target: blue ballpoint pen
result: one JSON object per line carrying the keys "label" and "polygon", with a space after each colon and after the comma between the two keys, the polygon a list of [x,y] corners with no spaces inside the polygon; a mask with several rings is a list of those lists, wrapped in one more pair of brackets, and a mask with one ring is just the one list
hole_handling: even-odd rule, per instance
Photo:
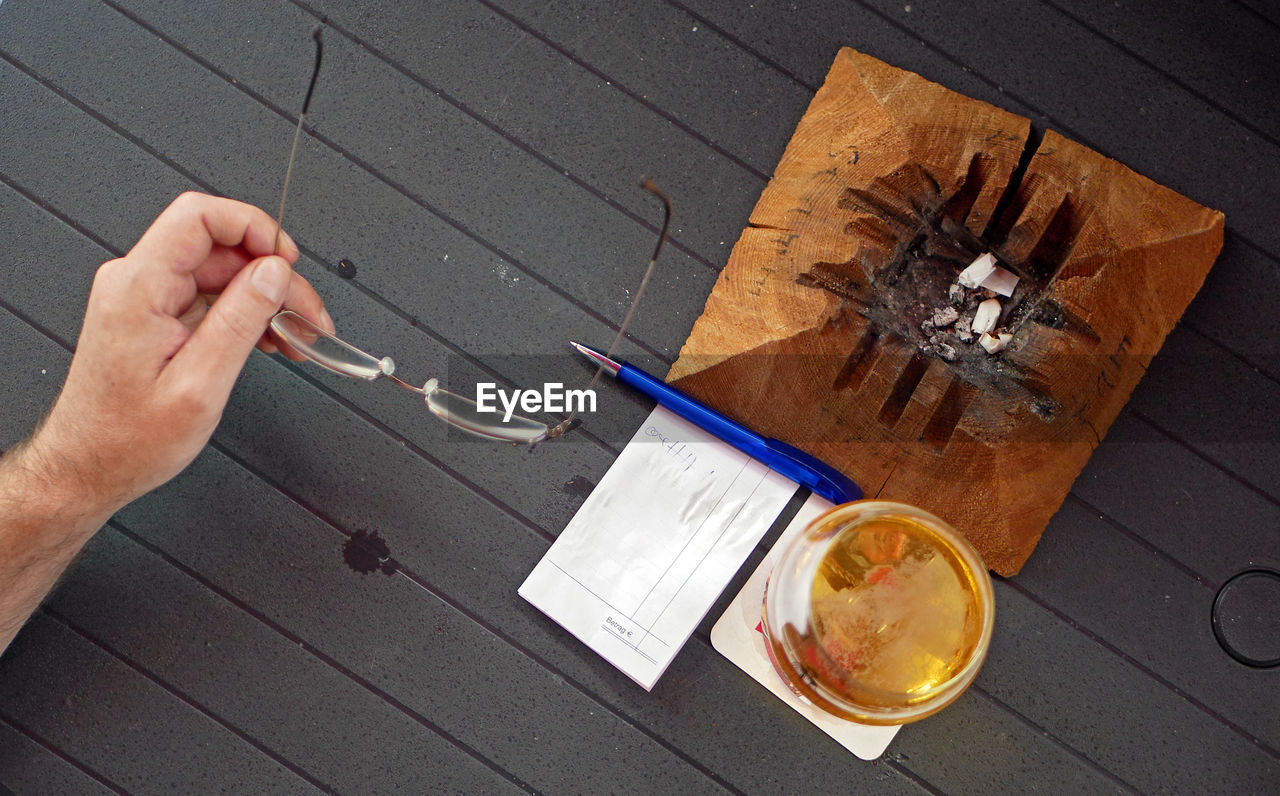
{"label": "blue ballpoint pen", "polygon": [[837,504],[860,499],[863,495],[861,489],[846,476],[807,453],[774,439],[761,436],[639,369],[625,363],[616,361],[596,350],[576,342],[570,342],[574,348],[597,365],[606,373],[741,451],[762,462],[776,472],[808,488],[814,493]]}

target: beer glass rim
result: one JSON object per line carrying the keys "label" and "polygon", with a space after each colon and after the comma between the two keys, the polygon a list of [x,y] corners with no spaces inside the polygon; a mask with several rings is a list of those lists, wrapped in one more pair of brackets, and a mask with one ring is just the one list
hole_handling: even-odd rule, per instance
{"label": "beer glass rim", "polygon": [[[971,543],[944,519],[916,506],[888,500],[868,499],[835,506],[813,519],[782,551],[766,585],[762,608],[765,645],[775,669],[799,695],[826,712],[861,723],[885,725],[902,724],[931,715],[954,701],[972,682],[985,660],[994,628],[994,590],[986,565]],[[770,604],[776,602],[778,591],[776,578],[803,557],[803,564],[816,575],[818,565],[835,539],[851,527],[885,516],[899,516],[924,524],[939,535],[944,544],[970,570],[975,602],[983,612],[981,630],[968,660],[947,680],[931,688],[923,698],[893,707],[858,704],[835,692],[817,678],[805,678],[813,693],[801,692],[784,673],[774,648],[777,627],[770,626]],[[884,690],[885,697],[902,698],[903,694]],[[816,540],[812,535],[824,526],[828,529]]]}

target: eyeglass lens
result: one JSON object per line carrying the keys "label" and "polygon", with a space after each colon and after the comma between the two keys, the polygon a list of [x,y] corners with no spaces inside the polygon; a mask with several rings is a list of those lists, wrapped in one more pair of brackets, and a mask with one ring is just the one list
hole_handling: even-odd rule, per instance
{"label": "eyeglass lens", "polygon": [[505,423],[501,412],[480,412],[475,401],[439,388],[433,378],[425,388],[426,403],[432,413],[460,429],[488,439],[530,444],[541,441],[547,437],[549,428],[547,424],[513,414]]}
{"label": "eyeglass lens", "polygon": [[271,329],[291,347],[318,364],[340,374],[370,380],[389,374],[394,367],[388,359],[380,359],[360,350],[329,334],[292,311],[282,311],[271,320]]}

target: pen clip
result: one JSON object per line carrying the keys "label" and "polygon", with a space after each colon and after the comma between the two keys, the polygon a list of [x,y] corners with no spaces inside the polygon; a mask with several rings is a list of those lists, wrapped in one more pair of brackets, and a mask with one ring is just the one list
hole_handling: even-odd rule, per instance
{"label": "pen clip", "polygon": [[834,468],[802,450],[773,439],[766,439],[766,446],[773,454],[783,458],[775,460],[769,464],[776,471],[807,487],[814,493],[838,505],[864,498],[863,492],[852,480]]}

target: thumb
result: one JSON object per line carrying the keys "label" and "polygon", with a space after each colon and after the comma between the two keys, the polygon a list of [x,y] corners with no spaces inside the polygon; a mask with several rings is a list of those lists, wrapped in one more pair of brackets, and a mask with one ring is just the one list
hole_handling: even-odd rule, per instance
{"label": "thumb", "polygon": [[238,273],[214,302],[195,330],[171,360],[169,367],[176,371],[175,376],[198,379],[208,389],[228,395],[249,355],[266,330],[271,319],[280,309],[287,293],[293,271],[283,258],[276,256],[267,256],[252,262]]}

